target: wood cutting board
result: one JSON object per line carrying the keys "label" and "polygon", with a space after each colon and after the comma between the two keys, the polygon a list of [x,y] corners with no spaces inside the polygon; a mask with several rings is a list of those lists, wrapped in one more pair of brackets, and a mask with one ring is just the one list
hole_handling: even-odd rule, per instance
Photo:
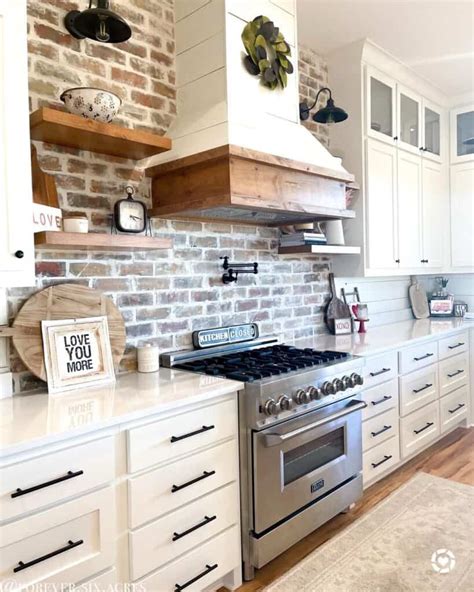
{"label": "wood cutting board", "polygon": [[409,288],[409,297],[413,314],[417,319],[423,319],[428,318],[430,314],[427,296],[425,289],[421,285],[413,275],[411,278],[411,284]]}
{"label": "wood cutting board", "polygon": [[57,320],[103,316],[107,316],[110,340],[114,365],[117,368],[125,350],[126,340],[126,334],[124,320],[120,312],[110,298],[104,295],[100,291],[83,286],[69,283],[52,286],[38,292],[29,298],[22,307],[13,323],[13,328],[9,330],[12,337],[14,346],[23,362],[30,372],[46,382],[46,376],[41,329],[41,320]]}
{"label": "wood cutting board", "polygon": [[329,280],[332,296],[327,305],[324,317],[326,324],[331,332],[335,334],[335,321],[338,319],[351,318],[351,314],[349,306],[337,297],[337,293],[335,285],[334,274],[330,272],[329,276]]}

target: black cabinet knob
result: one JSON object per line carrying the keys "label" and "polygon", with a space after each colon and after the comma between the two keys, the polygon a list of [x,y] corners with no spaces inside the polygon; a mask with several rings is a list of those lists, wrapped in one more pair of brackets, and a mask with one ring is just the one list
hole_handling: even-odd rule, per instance
{"label": "black cabinet knob", "polygon": [[396,142],[398,140],[398,136],[394,136],[393,138]]}
{"label": "black cabinet knob", "polygon": [[14,254],[15,257],[21,259],[24,257],[24,252],[21,250],[17,250]]}
{"label": "black cabinet knob", "polygon": [[395,262],[399,264],[400,263],[400,259],[396,259]]}

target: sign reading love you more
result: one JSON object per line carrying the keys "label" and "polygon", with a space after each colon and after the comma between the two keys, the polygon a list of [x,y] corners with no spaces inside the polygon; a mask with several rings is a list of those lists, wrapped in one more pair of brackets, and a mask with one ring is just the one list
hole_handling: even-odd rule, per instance
{"label": "sign reading love you more", "polygon": [[44,353],[49,392],[54,393],[84,386],[98,385],[115,379],[107,321],[107,317],[100,317],[54,321],[42,321],[42,329]]}

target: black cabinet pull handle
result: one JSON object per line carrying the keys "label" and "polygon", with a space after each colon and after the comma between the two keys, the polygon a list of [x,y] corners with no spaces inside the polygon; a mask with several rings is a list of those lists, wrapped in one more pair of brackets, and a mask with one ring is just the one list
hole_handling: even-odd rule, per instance
{"label": "black cabinet pull handle", "polygon": [[456,408],[452,409],[448,409],[448,412],[452,414],[453,413],[454,413],[460,409],[466,406],[465,405],[464,403],[460,403]]}
{"label": "black cabinet pull handle", "polygon": [[207,575],[218,567],[217,563],[213,565],[206,564],[206,569],[202,572],[193,578],[189,580],[184,584],[180,585],[181,584],[175,584],[174,592],[180,592],[194,583],[200,579]]}
{"label": "black cabinet pull handle", "polygon": [[78,546],[82,545],[84,541],[82,539],[75,542],[69,540],[67,545],[61,548],[47,554],[38,558],[25,563],[23,561],[19,561],[17,566],[13,570],[14,574],[35,565],[48,559],[63,553]]}
{"label": "black cabinet pull handle", "polygon": [[210,517],[206,516],[205,516],[203,521],[202,521],[194,526],[180,533],[174,532],[173,534],[172,541],[174,541],[178,540],[195,531],[215,520],[218,516],[214,515]]}
{"label": "black cabinet pull handle", "polygon": [[379,435],[392,428],[392,426],[390,425],[384,425],[383,428],[378,431],[374,432],[371,432],[372,437],[375,437]]}
{"label": "black cabinet pull handle", "polygon": [[398,265],[399,264],[401,260],[399,259],[395,259],[395,261]]}
{"label": "black cabinet pull handle", "polygon": [[42,489],[67,480],[83,475],[84,471],[82,470],[76,472],[70,471],[65,475],[61,477],[52,480],[26,489],[17,488],[16,491],[11,494],[11,498],[19,497],[38,490]]}
{"label": "black cabinet pull handle", "polygon": [[371,372],[370,375],[371,377],[375,377],[381,375],[390,371],[392,369],[388,368],[383,368],[382,370],[375,372]]}
{"label": "black cabinet pull handle", "polygon": [[432,387],[434,385],[430,383],[428,383],[424,386],[418,389],[413,389],[413,393],[417,394],[428,388]]}
{"label": "black cabinet pull handle", "polygon": [[420,357],[413,357],[414,361],[420,361],[433,356],[435,354],[431,353],[428,353]]}
{"label": "black cabinet pull handle", "polygon": [[22,259],[24,256],[24,252],[21,250],[17,250],[14,254],[15,257],[19,259]]}
{"label": "black cabinet pull handle", "polygon": [[396,142],[398,140],[398,136],[394,136],[393,138]]}
{"label": "black cabinet pull handle", "polygon": [[374,407],[375,406],[384,402],[388,400],[392,399],[392,396],[385,395],[384,397],[376,401],[372,401],[371,403]]}
{"label": "black cabinet pull handle", "polygon": [[452,350],[465,345],[465,343],[464,342],[460,342],[455,345],[449,346],[448,345],[448,349]]}
{"label": "black cabinet pull handle", "polygon": [[384,455],[384,459],[376,463],[371,463],[373,468],[376,468],[386,462],[392,458],[392,455]]}
{"label": "black cabinet pull handle", "polygon": [[465,371],[462,369],[460,369],[450,374],[448,372],[447,376],[450,378],[451,378],[463,373]]}
{"label": "black cabinet pull handle", "polygon": [[428,263],[429,262],[428,259],[423,259],[419,261],[422,263]]}
{"label": "black cabinet pull handle", "polygon": [[215,474],[217,472],[214,470],[212,471],[204,471],[203,474],[181,485],[173,485],[171,489],[172,494],[173,493],[192,485]]}
{"label": "black cabinet pull handle", "polygon": [[193,436],[206,432],[210,430],[215,429],[215,425],[211,425],[207,426],[204,425],[199,429],[189,433],[179,436],[173,436],[170,438],[170,442],[173,443]]}
{"label": "black cabinet pull handle", "polygon": [[418,434],[422,432],[430,427],[434,425],[434,423],[432,422],[428,422],[424,427],[419,429],[420,430],[413,430],[415,434]]}

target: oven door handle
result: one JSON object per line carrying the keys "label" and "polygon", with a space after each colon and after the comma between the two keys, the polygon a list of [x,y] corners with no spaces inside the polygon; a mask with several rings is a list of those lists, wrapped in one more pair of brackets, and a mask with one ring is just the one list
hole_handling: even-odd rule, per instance
{"label": "oven door handle", "polygon": [[283,434],[269,433],[264,436],[265,446],[268,447],[279,445],[295,437],[303,434],[311,430],[324,425],[328,423],[360,410],[364,409],[368,404],[364,401],[352,401],[343,409],[300,428],[294,430]]}

